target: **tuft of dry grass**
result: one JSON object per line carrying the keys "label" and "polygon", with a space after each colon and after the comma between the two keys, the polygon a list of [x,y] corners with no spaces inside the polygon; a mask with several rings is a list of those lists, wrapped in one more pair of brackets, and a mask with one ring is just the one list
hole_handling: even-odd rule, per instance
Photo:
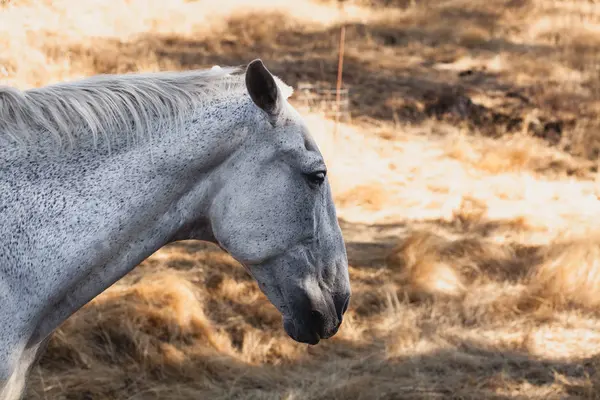
{"label": "tuft of dry grass", "polygon": [[398,279],[403,280],[414,296],[432,295],[456,297],[463,294],[466,288],[462,275],[458,269],[458,265],[443,260],[442,254],[447,244],[443,239],[427,232],[415,232],[396,248],[388,258],[388,264],[391,268],[400,269]]}
{"label": "tuft of dry grass", "polygon": [[600,300],[600,293],[598,289],[600,285],[600,240],[593,236],[564,243],[555,243],[543,255],[543,260],[532,271],[529,278],[530,295],[537,300],[547,302],[556,307],[571,305],[586,309],[597,310]]}

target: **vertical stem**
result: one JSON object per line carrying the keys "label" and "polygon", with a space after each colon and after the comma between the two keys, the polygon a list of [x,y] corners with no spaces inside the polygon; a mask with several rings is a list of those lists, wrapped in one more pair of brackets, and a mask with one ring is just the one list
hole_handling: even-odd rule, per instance
{"label": "vertical stem", "polygon": [[339,2],[340,9],[342,16],[339,44],[338,72],[337,76],[336,95],[336,109],[335,132],[336,137],[337,135],[340,112],[340,95],[342,84],[343,62],[344,51],[345,37],[345,22],[343,18],[343,0]]}

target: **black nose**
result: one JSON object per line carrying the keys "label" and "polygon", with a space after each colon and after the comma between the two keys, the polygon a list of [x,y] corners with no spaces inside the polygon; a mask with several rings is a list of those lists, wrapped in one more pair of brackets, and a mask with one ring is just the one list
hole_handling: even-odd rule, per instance
{"label": "black nose", "polygon": [[325,294],[325,296],[318,296],[314,298],[307,296],[308,301],[302,303],[303,308],[301,311],[308,329],[316,334],[321,338],[327,338],[333,335],[339,326],[339,319],[337,310],[335,308],[333,298]]}
{"label": "black nose", "polygon": [[[305,292],[299,292],[294,303],[292,321],[288,321],[284,326],[291,337],[298,341],[311,344],[317,344],[321,338],[329,338],[336,334],[341,324],[341,318],[347,306],[347,296],[333,296],[327,293],[310,295]],[[344,298],[337,301],[337,297]]]}
{"label": "black nose", "polygon": [[311,309],[307,316],[306,329],[320,338],[329,338],[336,334],[341,324],[341,320],[337,316],[328,306],[327,309]]}
{"label": "black nose", "polygon": [[326,319],[320,311],[316,310],[311,310],[309,318],[309,325],[312,331],[319,335],[322,338],[328,334],[325,330],[326,324]]}

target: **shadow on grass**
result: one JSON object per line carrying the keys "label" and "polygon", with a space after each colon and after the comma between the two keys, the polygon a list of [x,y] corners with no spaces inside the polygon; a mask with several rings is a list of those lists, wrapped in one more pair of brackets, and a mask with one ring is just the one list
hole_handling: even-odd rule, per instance
{"label": "shadow on grass", "polygon": [[[456,71],[438,67],[468,56],[507,54],[532,60],[543,59],[550,63],[554,53],[553,47],[514,43],[488,33],[498,29],[499,13],[460,9],[447,6],[434,9],[427,24],[411,26],[401,19],[389,19],[367,24],[350,22],[346,29],[347,50],[344,65],[344,82],[352,87],[351,98],[353,116],[414,123],[430,117],[447,118],[455,122],[463,121],[495,135],[505,131],[520,131],[525,111],[540,107],[532,98],[539,88],[520,86],[499,73],[481,70]],[[262,58],[273,72],[295,87],[301,81],[319,82],[334,85],[337,74],[337,53],[339,26],[325,27],[299,24],[284,13],[255,12],[229,17],[222,27],[209,34],[199,34],[197,39],[174,35],[144,34],[126,42],[115,40],[98,40],[91,45],[58,46],[47,50],[51,56],[69,54],[70,60],[98,73],[118,73],[134,71],[146,61],[157,65],[161,69],[192,69],[209,67],[213,65],[242,65],[257,57]],[[497,98],[498,105],[491,109],[472,103],[470,94],[482,92]],[[561,134],[567,121],[552,121],[535,134]],[[471,28],[489,32],[478,36],[467,32]]]}
{"label": "shadow on grass", "polygon": [[121,348],[123,366],[116,364],[103,366],[97,373],[96,379],[90,379],[94,371],[62,361],[59,371],[51,366],[61,347],[51,347],[42,360],[43,375],[33,373],[27,399],[100,399],[135,398],[170,399],[225,398],[281,398],[300,397],[304,399],[421,399],[444,398],[484,399],[553,398],[559,393],[578,398],[592,398],[598,387],[596,380],[597,356],[566,362],[535,357],[525,352],[491,350],[480,343],[469,341],[456,342],[446,348],[424,352],[415,351],[399,355],[387,355],[382,343],[361,344],[349,340],[332,339],[311,349],[296,359],[270,364],[253,364],[209,348],[190,351],[183,360],[160,365],[136,361],[137,353],[130,347]]}
{"label": "shadow on grass", "polygon": [[[281,329],[280,317],[262,295],[249,302],[243,299],[250,289],[259,292],[249,280],[242,267],[214,245],[193,241],[174,243],[164,249],[170,256],[194,259],[199,264],[194,270],[186,266],[173,272],[188,274],[186,279],[218,275],[235,283],[241,297],[228,297],[219,291],[219,283],[211,285],[201,278],[193,289],[201,293],[203,313],[191,326],[172,322],[168,301],[181,295],[182,286],[164,287],[161,299],[154,299],[151,291],[138,299],[136,289],[125,295],[113,295],[84,307],[53,336],[39,367],[33,371],[27,399],[118,399],[127,398],[160,399],[233,398],[376,399],[416,399],[449,398],[489,399],[549,398],[557,394],[579,397],[592,397],[598,387],[597,373],[598,357],[595,353],[586,358],[564,361],[534,356],[525,349],[507,350],[474,330],[471,334],[459,335],[443,329],[427,328],[427,324],[448,323],[449,315],[429,316],[428,306],[456,314],[451,325],[469,331],[469,321],[461,321],[460,303],[401,302],[388,328],[375,328],[391,312],[382,287],[395,280],[383,263],[392,246],[403,240],[398,236],[412,227],[402,223],[362,225],[340,220],[346,238],[353,282],[353,298],[349,312],[355,314],[348,328],[352,332],[357,323],[366,331],[356,336],[339,335],[310,348],[292,342]],[[423,320],[415,326],[402,320],[413,312],[424,312]],[[492,329],[502,320],[489,317],[475,328]],[[154,265],[146,262],[136,270],[142,278]],[[439,344],[422,347],[406,344],[405,340]],[[437,221],[423,221],[431,229],[440,229]],[[480,232],[475,224],[471,224],[472,234]],[[364,235],[370,236],[371,242],[360,240]]]}

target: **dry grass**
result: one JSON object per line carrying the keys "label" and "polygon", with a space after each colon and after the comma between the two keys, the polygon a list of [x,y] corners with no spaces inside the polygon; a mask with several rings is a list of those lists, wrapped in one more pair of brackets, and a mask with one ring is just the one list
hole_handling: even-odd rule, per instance
{"label": "dry grass", "polygon": [[[344,80],[351,88],[352,114],[359,119],[395,121],[416,125],[432,118],[462,125],[465,132],[495,137],[520,133],[539,137],[572,154],[595,159],[600,150],[596,133],[598,125],[597,45],[600,25],[598,5],[584,0],[503,0],[493,4],[484,0],[404,1],[381,1],[367,9],[358,1],[346,1],[344,20],[347,25],[347,42]],[[201,0],[106,2],[61,0],[50,2],[30,0],[6,5],[0,16],[0,43],[5,50],[0,57],[0,80],[25,87],[98,73],[205,67],[214,64],[240,64],[259,54],[268,61],[271,69],[292,84],[304,80],[333,83],[336,75],[337,55],[335,51],[341,15],[333,2],[266,0],[250,3],[237,0],[224,0],[217,3]]]}
{"label": "dry grass", "polygon": [[[259,399],[600,398],[600,312],[600,238],[596,225],[600,218],[595,158],[599,152],[598,58],[600,5],[584,0],[420,1],[355,1],[346,1],[347,45],[344,80],[352,87],[353,124],[343,125],[334,137],[332,122],[314,114],[305,116],[326,158],[349,254],[353,299],[339,335],[313,348],[297,344],[284,335],[279,314],[238,264],[214,246],[189,241],[170,245],[149,258],[125,278],[76,313],[54,335],[39,368],[34,369],[27,399],[143,399],[254,398]],[[206,67],[216,64],[240,64],[260,56],[273,71],[292,84],[305,80],[334,83],[339,13],[332,1],[177,1],[135,0],[126,2],[26,0],[0,3],[0,80],[24,88],[99,73]]]}
{"label": "dry grass", "polygon": [[596,237],[587,237],[578,240],[555,244],[547,251],[539,265],[536,265],[529,278],[529,283],[531,294],[534,298],[547,301],[554,306],[561,306],[573,304],[580,308],[595,310],[600,303],[600,293],[598,289],[600,282],[600,240]]}

